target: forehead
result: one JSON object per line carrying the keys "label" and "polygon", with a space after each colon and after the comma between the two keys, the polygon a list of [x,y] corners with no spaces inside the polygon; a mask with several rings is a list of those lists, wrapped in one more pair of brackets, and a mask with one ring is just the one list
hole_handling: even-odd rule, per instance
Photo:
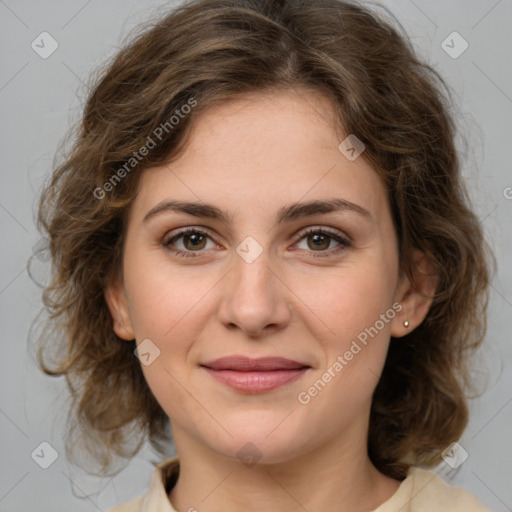
{"label": "forehead", "polygon": [[[338,197],[360,204],[377,217],[381,209],[387,207],[387,193],[381,178],[362,156],[352,162],[338,147],[346,136],[335,122],[333,105],[324,97],[315,92],[286,90],[277,92],[248,94],[211,107],[197,117],[191,131],[187,147],[180,157],[170,163],[144,171],[140,179],[139,190],[133,209],[141,215],[160,201],[171,198],[215,203],[222,208],[252,215],[276,210],[284,204],[305,200]],[[260,210],[254,210],[257,203]]]}

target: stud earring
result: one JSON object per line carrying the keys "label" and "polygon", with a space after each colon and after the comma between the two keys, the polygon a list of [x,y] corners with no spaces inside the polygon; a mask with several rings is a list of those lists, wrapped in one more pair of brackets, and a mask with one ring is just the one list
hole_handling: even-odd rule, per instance
{"label": "stud earring", "polygon": [[405,326],[403,327],[407,327],[405,328],[409,327],[409,322],[408,321],[404,321],[403,325]]}

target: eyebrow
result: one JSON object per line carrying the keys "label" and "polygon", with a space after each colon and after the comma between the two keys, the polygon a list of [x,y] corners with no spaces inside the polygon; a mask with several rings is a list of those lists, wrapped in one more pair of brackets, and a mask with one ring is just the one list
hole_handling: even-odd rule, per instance
{"label": "eyebrow", "polygon": [[[331,198],[333,199],[315,200],[307,202],[295,203],[282,207],[278,212],[277,217],[277,224],[281,224],[317,214],[345,211],[355,212],[368,219],[373,221],[373,218],[369,211],[359,205],[340,198]],[[221,221],[225,223],[229,223],[230,217],[226,212],[210,204],[195,202],[190,202],[175,200],[165,200],[160,203],[150,210],[144,217],[143,222],[146,223],[149,219],[167,212],[183,213],[202,218],[207,218]]]}

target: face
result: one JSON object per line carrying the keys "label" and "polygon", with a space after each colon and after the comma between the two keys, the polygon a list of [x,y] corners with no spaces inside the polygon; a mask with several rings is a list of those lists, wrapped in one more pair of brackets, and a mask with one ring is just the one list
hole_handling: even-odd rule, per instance
{"label": "face", "polygon": [[[255,445],[266,463],[285,461],[336,440],[345,443],[366,438],[371,398],[384,364],[390,337],[406,334],[402,321],[415,319],[407,280],[399,275],[397,241],[384,184],[363,155],[352,161],[338,147],[343,139],[335,131],[329,103],[314,92],[252,94],[211,108],[199,116],[186,151],[176,161],[143,172],[139,190],[130,211],[123,255],[123,281],[109,287],[106,295],[117,334],[126,340],[135,338],[145,362],[141,367],[152,392],[170,418],[178,449],[178,439],[190,441],[206,450],[234,458],[246,442]],[[217,370],[212,362],[224,357],[285,358],[293,363],[259,367],[221,365]],[[210,204],[209,209],[179,208],[170,202]],[[321,206],[297,207],[312,202],[325,203]]]}

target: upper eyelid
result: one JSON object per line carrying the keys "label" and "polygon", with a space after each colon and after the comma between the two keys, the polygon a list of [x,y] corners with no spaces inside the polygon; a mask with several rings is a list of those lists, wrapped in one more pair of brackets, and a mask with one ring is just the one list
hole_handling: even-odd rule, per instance
{"label": "upper eyelid", "polygon": [[195,232],[201,233],[209,237],[213,240],[215,238],[207,228],[202,227],[198,227],[190,226],[192,227],[180,228],[179,227],[177,232],[173,234],[170,232],[166,233],[163,238],[167,242],[173,239],[178,238],[187,234],[188,233],[197,233]]}

